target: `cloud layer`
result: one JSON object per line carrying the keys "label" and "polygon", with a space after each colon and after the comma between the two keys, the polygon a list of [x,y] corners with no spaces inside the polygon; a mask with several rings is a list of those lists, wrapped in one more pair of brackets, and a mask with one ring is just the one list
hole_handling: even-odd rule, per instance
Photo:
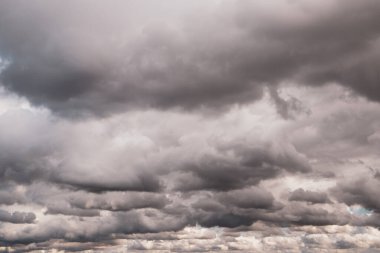
{"label": "cloud layer", "polygon": [[0,245],[4,251],[30,252],[44,250],[69,252],[91,250],[95,252],[248,252],[375,252],[380,247],[379,232],[380,203],[377,198],[380,185],[380,117],[379,55],[380,39],[380,5],[376,0],[290,1],[156,1],[79,1],[5,1],[0,2]]}

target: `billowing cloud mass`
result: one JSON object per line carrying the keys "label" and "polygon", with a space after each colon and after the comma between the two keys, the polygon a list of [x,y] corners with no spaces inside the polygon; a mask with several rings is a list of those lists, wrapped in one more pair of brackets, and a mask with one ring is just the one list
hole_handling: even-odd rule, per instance
{"label": "billowing cloud mass", "polygon": [[0,252],[198,252],[380,252],[380,202],[378,198],[380,186],[380,2],[376,0],[284,0],[254,1],[232,0],[191,1],[115,0],[107,1],[5,0],[0,2]]}

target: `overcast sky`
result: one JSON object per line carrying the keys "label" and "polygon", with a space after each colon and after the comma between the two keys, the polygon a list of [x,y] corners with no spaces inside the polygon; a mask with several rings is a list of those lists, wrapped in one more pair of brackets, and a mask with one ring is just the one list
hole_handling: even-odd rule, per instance
{"label": "overcast sky", "polygon": [[18,252],[73,252],[90,250],[94,252],[282,252],[326,253],[341,252],[380,252],[380,82],[380,1],[376,0],[164,0],[1,0],[0,5],[0,252],[11,250]]}

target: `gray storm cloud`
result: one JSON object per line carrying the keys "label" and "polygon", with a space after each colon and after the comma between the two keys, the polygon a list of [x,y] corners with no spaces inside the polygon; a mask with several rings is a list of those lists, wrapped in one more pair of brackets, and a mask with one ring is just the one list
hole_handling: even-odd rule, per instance
{"label": "gray storm cloud", "polygon": [[91,250],[95,252],[255,252],[370,252],[380,247],[379,232],[380,203],[378,199],[380,158],[380,88],[379,84],[380,4],[377,0],[331,0],[228,1],[142,0],[112,1],[3,0],[0,7],[0,251],[31,252],[60,250],[67,252]]}
{"label": "gray storm cloud", "polygon": [[281,1],[273,3],[235,1],[212,4],[198,2],[170,1],[158,4],[153,1],[112,1],[107,3],[44,1],[3,1],[1,5],[0,54],[10,62],[1,75],[2,84],[9,90],[27,98],[34,104],[45,106],[63,115],[92,114],[102,115],[129,109],[152,107],[193,109],[205,107],[220,108],[233,104],[243,104],[262,97],[264,86],[274,86],[287,80],[309,85],[322,85],[334,81],[374,100],[379,101],[377,67],[380,30],[378,26],[380,9],[376,0],[354,1],[336,1],[315,3],[311,1]]}

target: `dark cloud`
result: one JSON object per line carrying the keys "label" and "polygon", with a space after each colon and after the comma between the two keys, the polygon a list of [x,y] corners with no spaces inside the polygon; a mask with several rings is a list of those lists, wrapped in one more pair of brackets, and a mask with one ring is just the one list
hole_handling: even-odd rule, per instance
{"label": "dark cloud", "polygon": [[304,114],[309,114],[311,113],[308,109],[303,106],[301,101],[296,98],[292,97],[288,99],[286,99],[282,98],[278,92],[277,87],[269,87],[269,92],[275,104],[277,112],[285,119],[294,119],[296,115],[301,113]]}
{"label": "dark cloud", "polygon": [[[299,153],[291,146],[287,146],[275,147],[270,144],[263,144],[263,147],[251,147],[232,143],[227,146],[217,147],[220,151],[220,156],[204,156],[198,161],[192,163],[181,165],[184,167],[180,173],[176,189],[184,191],[205,189],[224,190],[243,188],[247,186],[258,184],[262,180],[272,178],[278,176],[282,171],[301,172],[306,172],[310,171],[310,167],[304,156]],[[227,154],[234,153],[234,159],[230,159]],[[276,151],[280,148],[281,152]]]}
{"label": "dark cloud", "polygon": [[[74,115],[85,113],[102,114],[138,107],[154,107],[167,108],[171,107],[194,108],[209,107],[220,108],[230,104],[250,102],[262,96],[264,85],[272,86],[285,80],[293,80],[318,86],[330,82],[338,82],[373,100],[379,100],[379,90],[377,86],[378,39],[380,32],[378,26],[380,9],[377,2],[373,0],[344,2],[336,0],[330,3],[315,4],[310,1],[278,2],[279,8],[268,8],[261,3],[244,3],[240,1],[224,3],[212,10],[205,9],[198,14],[190,13],[195,8],[191,3],[187,11],[174,3],[176,14],[183,17],[179,18],[174,15],[165,15],[169,8],[170,2],[157,7],[163,12],[152,13],[145,7],[150,1],[139,4],[115,2],[104,4],[97,4],[91,9],[73,3],[63,4],[58,1],[40,1],[28,2],[3,1],[1,7],[2,13],[0,51],[11,62],[1,75],[2,82],[8,89],[26,97],[35,104],[44,105],[61,114]],[[279,109],[283,116],[290,117],[288,109]],[[284,106],[280,99],[274,96],[280,107]],[[156,23],[149,22],[149,14]],[[282,15],[278,15],[281,9],[285,10]]]}
{"label": "dark cloud", "polygon": [[343,202],[349,205],[353,205],[357,204],[361,205],[370,210],[374,210],[379,213],[380,207],[380,201],[376,198],[376,194],[377,190],[380,185],[380,183],[378,180],[371,178],[363,177],[357,179],[339,182],[339,183],[336,187],[332,189],[332,192],[337,199],[338,200]]}
{"label": "dark cloud", "polygon": [[226,205],[232,205],[241,208],[256,208],[269,209],[273,206],[274,198],[270,192],[264,190],[257,187],[254,187],[246,189],[230,191],[226,193],[223,193],[219,195],[220,202]]}
{"label": "dark cloud", "polygon": [[318,226],[331,225],[343,225],[348,224],[351,220],[351,216],[345,212],[339,211],[331,212],[323,208],[319,207],[311,206],[307,206],[300,203],[295,202],[288,205],[283,209],[279,213],[272,216],[268,216],[269,220],[276,221],[283,224],[310,225]]}
{"label": "dark cloud", "polygon": [[301,201],[308,202],[313,204],[324,203],[331,203],[331,201],[328,197],[326,193],[320,192],[308,191],[301,188],[300,188],[290,193],[289,200],[290,201]]}
{"label": "dark cloud", "polygon": [[[50,3],[39,1],[30,5],[25,3],[18,7],[11,2],[3,2],[3,25],[0,29],[0,33],[7,37],[0,42],[1,52],[10,59],[10,64],[2,74],[2,82],[10,90],[27,97],[35,104],[47,106],[55,111],[72,115],[83,112],[101,114],[120,109],[149,106],[170,107],[176,106],[189,108],[209,105],[216,107],[226,104],[238,102],[261,96],[262,88],[251,85],[249,79],[240,77],[240,73],[230,73],[217,65],[220,56],[204,57],[203,50],[199,52],[196,40],[197,32],[191,32],[191,27],[179,32],[170,29],[165,23],[171,21],[162,16],[157,19],[164,19],[162,25],[144,24],[141,31],[129,35],[128,25],[120,30],[116,22],[123,22],[125,13],[102,15],[99,10],[115,11],[114,4],[129,12],[130,5],[134,6],[139,13],[143,7],[129,3],[123,4],[117,1],[109,6],[100,5],[86,11],[76,4],[69,7],[58,2]],[[98,59],[100,50],[111,50],[103,61]],[[101,14],[106,27],[96,28]],[[82,22],[80,26],[71,22],[79,18]],[[187,32],[190,37],[184,40],[180,37]],[[136,15],[136,19],[144,22],[142,17]],[[100,40],[99,45],[91,39]],[[57,15],[50,21],[52,13]],[[102,29],[108,29],[107,36]],[[112,36],[118,39],[112,43]],[[134,37],[125,41],[124,37]],[[61,32],[52,34],[52,30]],[[21,41],[29,40],[27,44]]]}
{"label": "dark cloud", "polygon": [[340,240],[336,242],[336,248],[341,249],[345,249],[358,248],[356,247],[358,246],[353,243],[348,241]]}
{"label": "dark cloud", "polygon": [[252,224],[255,220],[248,216],[231,213],[212,213],[199,218],[198,220],[199,224],[205,227],[215,227],[215,226],[231,228],[232,227],[244,226],[248,226]]}
{"label": "dark cloud", "polygon": [[65,187],[81,190],[85,190],[91,192],[95,192],[99,193],[107,191],[146,191],[150,192],[159,191],[161,187],[158,179],[155,175],[149,174],[141,173],[134,178],[127,181],[126,179],[120,180],[115,178],[105,181],[100,178],[96,179],[78,178],[64,178],[68,176],[62,174],[58,176],[54,175],[52,178],[52,181]]}
{"label": "dark cloud", "polygon": [[2,222],[6,222],[19,224],[28,223],[32,223],[35,221],[36,217],[37,216],[33,213],[29,212],[18,212],[18,211],[11,213],[7,211],[3,210],[0,210],[0,219]]}
{"label": "dark cloud", "polygon": [[251,187],[246,189],[227,191],[229,192],[209,192],[196,200],[197,201],[190,206],[194,209],[187,215],[189,218],[189,223],[194,223],[202,225],[202,226],[211,227],[215,226],[231,228],[243,226],[248,226],[258,219],[259,217],[255,211],[260,209],[271,212],[278,209],[272,194],[263,189],[256,187]]}
{"label": "dark cloud", "polygon": [[151,193],[141,192],[124,192],[120,194],[112,194],[110,193],[102,195],[88,195],[88,194],[76,197],[71,197],[70,204],[74,207],[84,209],[95,209],[115,211],[126,211],[134,209],[147,208],[152,208],[161,209],[165,207],[169,202],[168,198],[162,194]]}
{"label": "dark cloud", "polygon": [[52,204],[48,205],[45,214],[50,214],[52,215],[59,214],[71,216],[85,217],[89,217],[100,216],[100,212],[98,210],[86,209],[82,209],[73,207],[69,205],[50,205]]}
{"label": "dark cloud", "polygon": [[245,189],[228,191],[229,192],[210,192],[197,200],[197,201],[190,206],[195,209],[188,214],[190,224],[195,223],[207,227],[215,227],[213,226],[232,228],[244,226],[249,226],[254,222],[261,218],[258,210],[262,210],[265,212],[273,212],[282,208],[275,200],[271,193],[263,189],[256,187],[250,187]]}

